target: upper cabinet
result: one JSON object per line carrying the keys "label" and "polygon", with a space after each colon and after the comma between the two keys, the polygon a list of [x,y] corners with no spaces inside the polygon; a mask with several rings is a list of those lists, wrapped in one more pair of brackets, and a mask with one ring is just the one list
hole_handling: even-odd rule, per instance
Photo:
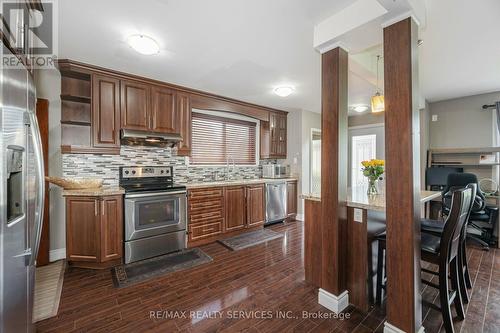
{"label": "upper cabinet", "polygon": [[120,84],[121,88],[121,126],[123,129],[142,130],[147,130],[151,127],[150,108],[150,101],[151,89],[150,85],[141,83],[136,81],[132,81],[122,80]]}
{"label": "upper cabinet", "polygon": [[119,149],[120,145],[120,136],[119,132],[120,116],[120,82],[117,78],[101,75],[94,75],[92,80],[93,92],[92,97],[92,128],[93,136],[92,140],[94,148],[115,148]]}
{"label": "upper cabinet", "polygon": [[260,133],[260,159],[285,159],[287,156],[287,114],[284,112],[277,112],[271,111],[269,114],[269,122],[261,122]]}
{"label": "upper cabinet", "polygon": [[163,133],[180,133],[180,124],[176,121],[175,102],[175,91],[166,87],[133,81],[121,80],[121,127],[125,129],[142,130]]}
{"label": "upper cabinet", "polygon": [[191,156],[191,107],[190,98],[189,94],[179,92],[176,96],[176,126],[179,130],[179,133],[182,137],[182,141],[178,145],[177,155],[181,156]]}
{"label": "upper cabinet", "polygon": [[183,140],[177,144],[177,156],[190,156],[192,146],[191,109],[226,111],[251,117],[260,120],[261,125],[260,136],[260,159],[285,159],[287,154],[287,113],[285,112],[165,83],[103,68],[68,60],[59,60],[58,65],[61,75],[61,102],[62,153],[120,154],[120,129],[140,130],[168,134],[180,134]]}
{"label": "upper cabinet", "polygon": [[180,124],[177,120],[177,115],[175,111],[176,104],[175,101],[175,92],[174,90],[159,86],[153,86],[151,90],[151,115],[150,128],[152,131],[166,133],[180,133]]}

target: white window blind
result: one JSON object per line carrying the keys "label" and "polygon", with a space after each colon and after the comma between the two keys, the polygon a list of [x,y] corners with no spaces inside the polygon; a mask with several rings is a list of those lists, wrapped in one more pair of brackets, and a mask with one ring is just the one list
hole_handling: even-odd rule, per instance
{"label": "white window blind", "polygon": [[238,165],[252,165],[256,164],[256,123],[247,121],[216,116],[193,112],[192,115],[192,147],[190,163],[194,165],[218,165],[225,164],[228,159]]}

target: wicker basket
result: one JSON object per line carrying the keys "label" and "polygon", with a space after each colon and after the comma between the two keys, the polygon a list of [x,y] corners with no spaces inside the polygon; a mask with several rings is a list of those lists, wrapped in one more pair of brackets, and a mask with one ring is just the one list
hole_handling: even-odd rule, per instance
{"label": "wicker basket", "polygon": [[62,178],[58,177],[44,177],[49,182],[59,186],[66,190],[87,189],[101,188],[103,183],[103,179],[91,179],[93,178],[85,179]]}

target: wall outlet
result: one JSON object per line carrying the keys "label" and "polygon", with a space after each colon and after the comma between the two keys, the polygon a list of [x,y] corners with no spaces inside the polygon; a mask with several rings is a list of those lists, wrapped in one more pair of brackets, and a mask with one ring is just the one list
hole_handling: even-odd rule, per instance
{"label": "wall outlet", "polygon": [[433,114],[431,118],[432,122],[434,122],[438,121],[438,115],[437,114]]}
{"label": "wall outlet", "polygon": [[363,223],[363,210],[358,208],[354,208],[354,221],[359,223]]}

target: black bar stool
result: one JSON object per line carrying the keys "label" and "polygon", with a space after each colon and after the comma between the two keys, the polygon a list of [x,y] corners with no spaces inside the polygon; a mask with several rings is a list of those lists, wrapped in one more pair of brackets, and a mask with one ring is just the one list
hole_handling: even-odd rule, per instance
{"label": "black bar stool", "polygon": [[[462,300],[460,284],[458,255],[461,244],[460,240],[463,228],[469,214],[472,200],[472,190],[469,188],[454,191],[453,193],[450,213],[447,217],[443,231],[440,237],[427,233],[422,233],[421,238],[421,260],[432,263],[439,266],[438,272],[429,271],[439,276],[439,285],[423,279],[423,283],[439,290],[440,300],[440,307],[428,302],[422,301],[428,306],[441,312],[446,332],[450,333],[454,332],[450,304],[454,302],[458,318],[463,320],[465,316]],[[384,253],[386,250],[386,235],[383,234],[376,238],[379,240],[379,254],[377,266],[377,301],[380,305],[382,301],[382,290],[386,288],[386,279],[384,260]],[[451,278],[451,293],[449,287],[449,275]]]}
{"label": "black bar stool", "polygon": [[[473,288],[472,287],[468,266],[466,246],[467,232],[467,227],[477,191],[477,183],[471,183],[465,188],[469,188],[472,190],[471,199],[471,205],[467,219],[462,229],[460,236],[460,245],[458,254],[459,276],[459,284],[463,300],[467,304],[469,301],[469,297],[467,289]],[[421,219],[421,232],[431,234],[440,237],[444,230],[444,222],[427,219]],[[435,272],[423,269],[427,273],[433,274]]]}

